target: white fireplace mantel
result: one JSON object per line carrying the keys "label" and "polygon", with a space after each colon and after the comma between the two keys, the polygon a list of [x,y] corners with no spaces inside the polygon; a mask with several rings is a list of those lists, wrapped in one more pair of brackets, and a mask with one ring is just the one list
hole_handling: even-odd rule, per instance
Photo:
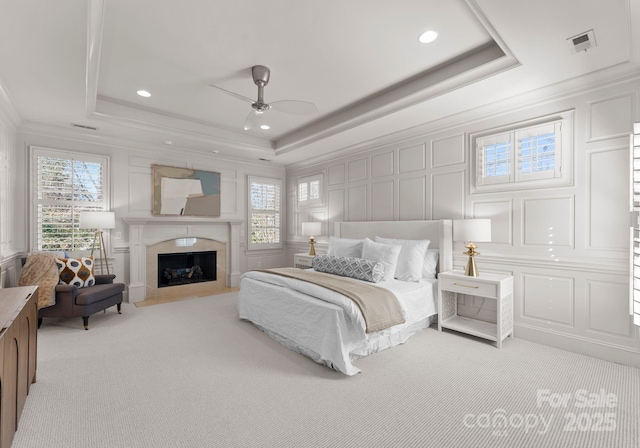
{"label": "white fireplace mantel", "polygon": [[124,217],[123,221],[130,225],[199,225],[218,224],[239,225],[243,223],[243,220],[222,220],[218,218],[195,217],[191,216],[177,217],[164,216],[160,217]]}
{"label": "white fireplace mantel", "polygon": [[131,303],[145,300],[146,294],[146,247],[157,242],[174,238],[189,237],[196,237],[210,238],[226,243],[227,247],[227,275],[226,282],[227,286],[238,287],[241,273],[239,266],[240,242],[240,230],[244,220],[224,220],[213,218],[191,217],[125,217],[124,222],[129,226],[129,246],[130,268],[129,299]]}

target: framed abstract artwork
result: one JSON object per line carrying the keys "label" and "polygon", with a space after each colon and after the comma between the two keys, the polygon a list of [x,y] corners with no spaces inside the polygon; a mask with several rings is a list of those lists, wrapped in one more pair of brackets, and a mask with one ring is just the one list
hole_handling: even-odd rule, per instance
{"label": "framed abstract artwork", "polygon": [[152,189],[153,193],[152,206],[152,216],[197,216],[220,217],[220,173],[216,172],[185,168],[152,164]]}

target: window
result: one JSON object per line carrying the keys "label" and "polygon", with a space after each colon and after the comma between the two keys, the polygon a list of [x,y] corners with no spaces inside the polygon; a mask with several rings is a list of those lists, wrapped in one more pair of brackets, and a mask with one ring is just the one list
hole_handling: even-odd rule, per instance
{"label": "window", "polygon": [[282,248],[281,229],[281,199],[282,181],[278,179],[274,179],[255,177],[249,176],[249,233],[248,249],[261,249]]}
{"label": "window", "polygon": [[631,149],[630,195],[631,199],[630,204],[631,217],[630,234],[630,295],[629,310],[634,325],[640,326],[640,123],[634,123],[634,133],[631,137]]}
{"label": "window", "polygon": [[107,209],[107,187],[108,157],[69,153],[41,148],[33,148],[32,169],[35,186],[34,214],[35,246],[38,250],[58,250],[71,251],[84,250],[92,247],[94,234],[94,229],[79,229],[79,213],[85,211],[98,211]]}
{"label": "window", "polygon": [[472,192],[495,191],[563,185],[567,185],[571,183],[572,123],[573,111],[551,117],[547,117],[530,122],[513,125],[509,128],[473,135],[471,139],[472,145],[475,150],[475,182]]}
{"label": "window", "polygon": [[322,174],[311,176],[298,179],[298,206],[317,205],[321,203],[321,186]]}

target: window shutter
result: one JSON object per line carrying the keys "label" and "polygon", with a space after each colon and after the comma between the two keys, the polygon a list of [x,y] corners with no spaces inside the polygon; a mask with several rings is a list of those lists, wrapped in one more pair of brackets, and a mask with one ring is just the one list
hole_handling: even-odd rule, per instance
{"label": "window shutter", "polygon": [[281,181],[277,179],[259,178],[249,176],[250,207],[249,232],[249,248],[254,249],[259,249],[278,248],[282,246],[281,235]]}
{"label": "window shutter", "polygon": [[508,191],[571,185],[573,181],[573,126],[575,109],[562,112],[476,133],[470,134],[470,147],[474,152],[472,160],[475,177],[471,187],[471,194],[489,192]]}
{"label": "window shutter", "polygon": [[320,199],[320,181],[318,180],[314,180],[309,182],[309,199],[312,200],[316,200]]}
{"label": "window shutter", "polygon": [[477,150],[477,162],[479,169],[480,175],[478,180],[480,185],[509,182],[512,175],[513,152],[512,145],[512,135],[509,133],[502,133],[479,138],[476,140]]}
{"label": "window shutter", "polygon": [[299,184],[299,196],[298,200],[301,201],[307,201],[309,198],[308,190],[308,186],[309,184],[305,182]]}
{"label": "window shutter", "polygon": [[79,229],[79,213],[85,211],[98,211],[106,209],[106,176],[107,158],[79,155],[38,148],[34,150],[36,186],[36,207],[35,211],[36,245],[39,250],[61,250],[72,251],[88,249],[93,243],[94,229]]}
{"label": "window shutter", "polygon": [[631,217],[630,235],[631,237],[630,252],[630,314],[632,315],[634,324],[640,327],[640,123],[634,123],[634,133],[631,137]]}
{"label": "window shutter", "polygon": [[322,204],[322,174],[316,174],[314,175],[301,177],[296,179],[298,195],[297,199],[299,207],[313,207]]}
{"label": "window shutter", "polygon": [[518,146],[518,161],[517,180],[532,180],[553,178],[561,176],[561,144],[562,140],[561,129],[562,124],[559,120],[558,122],[548,123],[531,127],[517,131],[515,136]]}

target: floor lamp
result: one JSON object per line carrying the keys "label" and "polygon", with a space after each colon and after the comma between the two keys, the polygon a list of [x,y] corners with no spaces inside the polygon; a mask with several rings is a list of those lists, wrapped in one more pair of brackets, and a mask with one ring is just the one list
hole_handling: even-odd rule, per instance
{"label": "floor lamp", "polygon": [[79,228],[84,229],[95,229],[94,239],[91,252],[91,256],[93,256],[98,236],[100,239],[100,263],[101,275],[103,272],[103,259],[105,260],[107,267],[107,274],[110,274],[106,249],[103,237],[103,229],[111,229],[115,228],[115,216],[114,212],[100,211],[94,211],[90,212],[80,212],[79,217]]}

